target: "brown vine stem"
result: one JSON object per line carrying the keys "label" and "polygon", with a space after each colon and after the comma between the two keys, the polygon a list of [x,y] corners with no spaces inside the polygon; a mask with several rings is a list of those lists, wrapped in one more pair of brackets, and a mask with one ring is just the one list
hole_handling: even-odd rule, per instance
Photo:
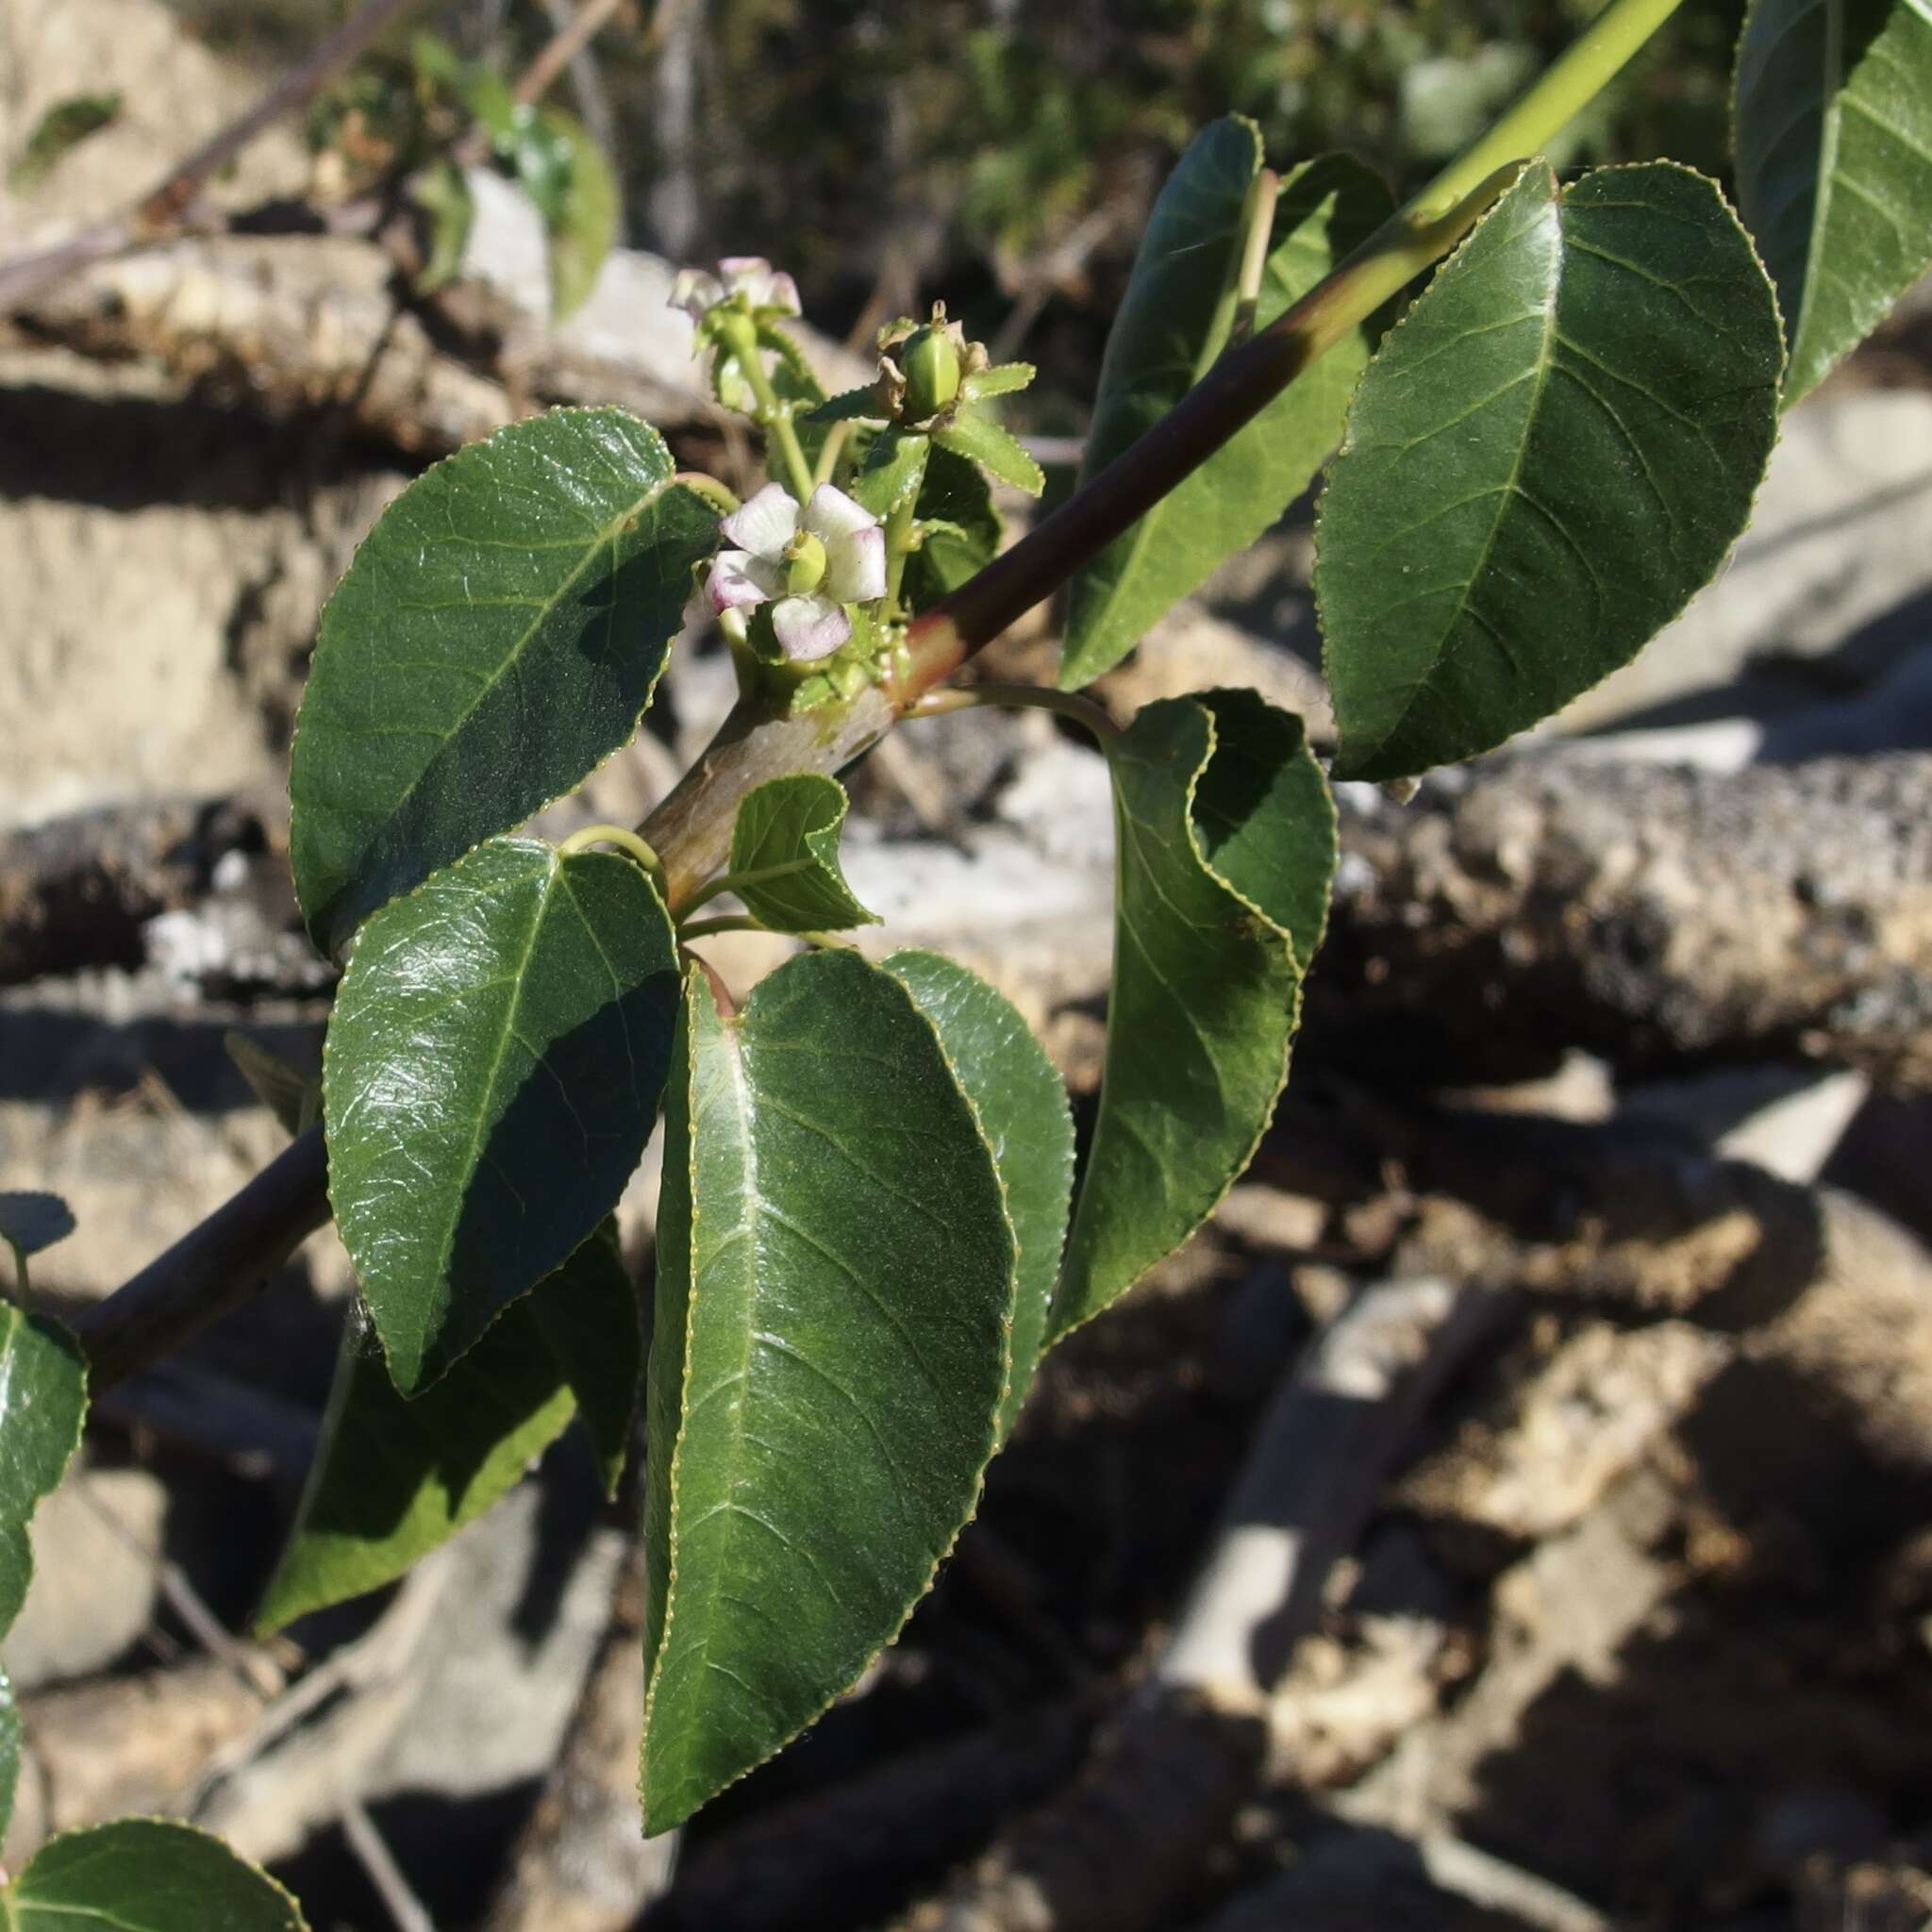
{"label": "brown vine stem", "polygon": [[[803,771],[836,772],[869,751],[931,689],[1059,586],[1224,444],[1325,350],[1455,245],[1516,174],[1515,158],[1537,153],[1627,61],[1682,0],[1616,0],[1492,128],[1306,296],[1258,334],[1224,356],[1166,417],[1013,547],[909,626],[907,671],[892,687],[872,686],[848,702],[792,716],[774,716],[768,704],[741,700],[706,751],[638,830],[664,863],[669,908],[675,915],[727,859],[731,827],[741,798],[766,779]],[[212,1215],[76,1323],[96,1392],[152,1361],[246,1299],[327,1215],[323,1137],[311,1127]]]}
{"label": "brown vine stem", "polygon": [[85,229],[55,246],[0,263],[0,311],[17,307],[47,284],[103,260],[171,239],[184,231],[196,200],[207,184],[265,129],[308,101],[393,23],[422,4],[424,0],[372,0],[315,48],[304,62],[263,94],[249,109],[176,165],[160,183],[122,213]]}

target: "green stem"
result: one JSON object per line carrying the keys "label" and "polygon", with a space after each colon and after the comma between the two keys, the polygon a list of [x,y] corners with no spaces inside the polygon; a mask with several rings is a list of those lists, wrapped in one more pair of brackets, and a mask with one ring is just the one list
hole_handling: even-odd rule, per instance
{"label": "green stem", "polygon": [[834,481],[837,466],[853,425],[849,419],[841,419],[831,425],[822,447],[813,474],[814,485]]}
{"label": "green stem", "polygon": [[740,931],[768,931],[758,921],[747,915],[727,915],[690,923],[681,927],[678,934],[680,943],[708,936]]}
{"label": "green stem", "polygon": [[606,823],[599,823],[581,827],[559,841],[557,849],[561,857],[569,858],[602,843],[618,846],[637,862],[651,879],[662,897],[666,890],[665,871],[661,860],[653,847],[634,829]]}
{"label": "green stem", "polygon": [[808,498],[813,487],[812,476],[791,419],[791,408],[777,396],[771,381],[754,322],[741,312],[727,312],[717,322],[718,338],[731,350],[758,405],[756,419],[774,441],[783,458],[792,492],[802,506]]}
{"label": "green stem", "polygon": [[926,691],[904,714],[909,718],[935,717],[968,708],[987,707],[1041,708],[1066,717],[1085,727],[1105,749],[1123,737],[1122,729],[1101,705],[1079,693],[1024,684],[989,680],[963,687],[953,687]]}
{"label": "green stem", "polygon": [[901,591],[907,560],[913,546],[916,491],[909,491],[903,502],[890,511],[885,525],[886,574],[885,611],[888,617],[897,617],[901,610]]}

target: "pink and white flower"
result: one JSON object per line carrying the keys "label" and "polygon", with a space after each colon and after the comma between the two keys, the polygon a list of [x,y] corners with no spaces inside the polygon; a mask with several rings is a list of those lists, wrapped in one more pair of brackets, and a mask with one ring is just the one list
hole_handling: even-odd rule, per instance
{"label": "pink and white flower", "polygon": [[703,320],[712,308],[739,298],[755,317],[798,316],[802,310],[795,282],[789,273],[774,270],[765,258],[732,258],[720,259],[716,275],[706,270],[685,269],[675,279],[670,299],[672,306],[683,308],[695,323]]}
{"label": "pink and white flower", "polygon": [[845,606],[882,597],[886,588],[885,535],[876,518],[829,483],[818,485],[803,510],[782,485],[771,482],[720,524],[728,545],[714,558],[705,588],[711,610],[721,614],[771,603],[774,632],[788,660],[813,662],[837,651],[852,635],[852,622]]}

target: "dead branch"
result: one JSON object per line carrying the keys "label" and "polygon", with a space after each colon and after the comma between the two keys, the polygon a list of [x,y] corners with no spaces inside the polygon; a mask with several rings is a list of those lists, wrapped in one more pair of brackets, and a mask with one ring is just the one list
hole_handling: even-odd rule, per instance
{"label": "dead branch", "polygon": [[1627,1070],[1689,1058],[1808,1058],[1851,1065],[1901,1088],[1932,1089],[1932,756],[1904,753],[1719,774],[1533,754],[1429,779],[1407,808],[1363,787],[1341,787],[1343,855],[1328,937],[1310,984],[1308,1047],[1407,1083],[1507,1078],[1537,1071],[1563,1045],[1582,1045]]}
{"label": "dead branch", "polygon": [[1140,1693],[1104,1738],[1082,1779],[1010,1833],[945,1891],[906,1922],[911,1932],[1128,1932],[1169,1923],[1209,1850],[1223,1840],[1264,1763],[1267,1694],[1321,1607],[1324,1585],[1335,1563],[1354,1547],[1431,1398],[1495,1319],[1493,1297],[1460,1297],[1439,1279],[1390,1282],[1366,1293],[1336,1321],[1293,1373],[1261,1427],[1218,1536],[1172,1641]]}

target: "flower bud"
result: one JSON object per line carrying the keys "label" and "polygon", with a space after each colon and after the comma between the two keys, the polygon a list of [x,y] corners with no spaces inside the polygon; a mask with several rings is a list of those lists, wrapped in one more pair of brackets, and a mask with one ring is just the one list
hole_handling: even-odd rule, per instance
{"label": "flower bud", "polygon": [[922,422],[936,415],[953,402],[958,392],[962,371],[961,357],[954,337],[959,332],[941,324],[921,326],[900,348],[897,358],[907,383],[901,414],[906,421]]}

